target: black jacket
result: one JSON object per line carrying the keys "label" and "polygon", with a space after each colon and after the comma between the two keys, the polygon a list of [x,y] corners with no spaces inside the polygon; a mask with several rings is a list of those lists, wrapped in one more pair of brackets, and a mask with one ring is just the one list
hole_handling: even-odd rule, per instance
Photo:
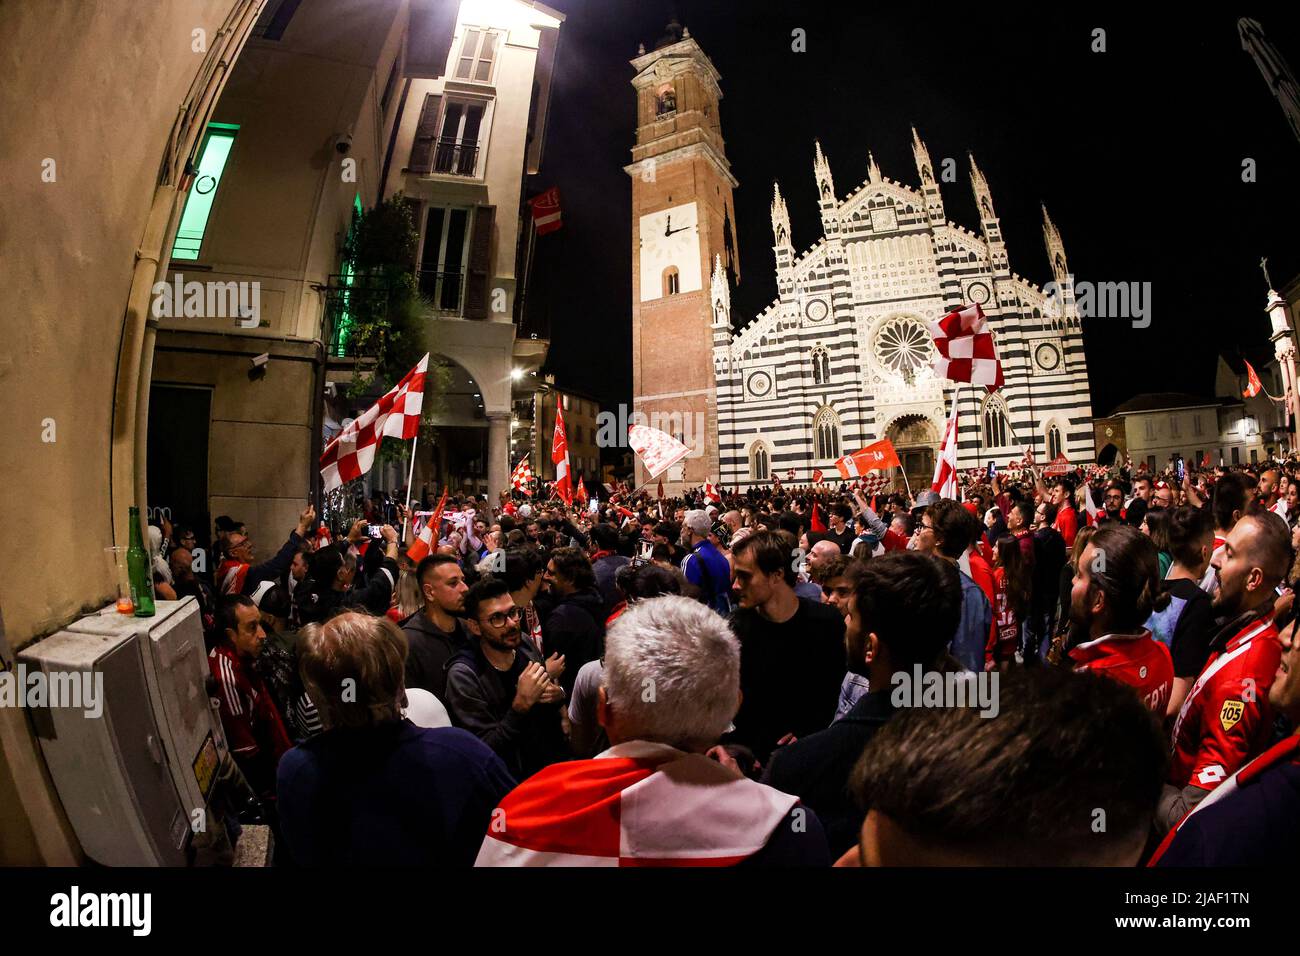
{"label": "black jacket", "polygon": [[442,631],[420,610],[400,623],[408,641],[408,653],[405,670],[405,687],[426,689],[444,703],[448,666],[455,655],[472,642],[462,621],[457,618],[452,634]]}
{"label": "black jacket", "polygon": [[393,588],[398,578],[398,567],[393,559],[385,557],[377,571],[364,587],[351,587],[346,591],[337,591],[327,588],[318,590],[315,583],[309,579],[303,581],[295,590],[294,599],[298,606],[300,621],[305,624],[325,621],[336,614],[348,609],[363,609],[375,615],[385,614],[390,607]]}
{"label": "black jacket", "polygon": [[605,611],[603,598],[595,586],[560,598],[542,623],[544,651],[547,657],[557,652],[565,656],[565,670],[560,680],[567,697],[571,696],[578,671],[585,663],[600,658],[603,652]]}
{"label": "black jacket", "polygon": [[864,815],[848,789],[851,774],[866,745],[893,714],[889,688],[864,695],[844,716],[826,728],[773,752],[761,781],[797,797],[817,815],[824,828],[833,861],[857,843]]}
{"label": "black jacket", "polygon": [[526,639],[521,639],[514,667],[508,675],[500,672],[486,659],[477,640],[458,651],[448,664],[446,680],[446,705],[454,724],[471,732],[491,748],[502,760],[515,778],[521,781],[551,763],[571,759],[561,724],[560,709],[564,703],[537,704],[523,715],[512,708],[519,673],[530,662],[540,662],[540,656]]}

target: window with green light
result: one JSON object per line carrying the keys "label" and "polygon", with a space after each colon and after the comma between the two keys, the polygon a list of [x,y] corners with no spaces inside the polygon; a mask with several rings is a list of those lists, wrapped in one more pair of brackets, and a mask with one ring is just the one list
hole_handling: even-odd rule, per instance
{"label": "window with green light", "polygon": [[[350,260],[346,257],[341,265],[340,284],[342,290],[340,294],[340,304],[335,336],[334,353],[337,357],[345,356],[352,322],[350,314],[350,294],[354,276],[354,269]],[[354,198],[353,215],[349,227],[347,244],[350,248],[358,220],[364,214],[359,192]]]}
{"label": "window with green light", "polygon": [[231,152],[238,125],[211,123],[206,130],[199,154],[194,180],[187,196],[172,254],[172,259],[198,260],[206,227],[225,166]]}

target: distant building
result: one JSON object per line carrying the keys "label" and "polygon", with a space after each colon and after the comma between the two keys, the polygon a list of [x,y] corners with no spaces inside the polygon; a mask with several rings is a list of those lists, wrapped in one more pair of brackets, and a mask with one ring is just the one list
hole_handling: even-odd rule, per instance
{"label": "distant building", "polygon": [[604,480],[598,436],[600,403],[589,395],[552,384],[537,392],[535,398],[536,446],[533,458],[532,472],[543,481],[555,480],[555,468],[551,458],[557,403],[562,407],[571,474],[575,486],[580,475],[584,480],[584,487],[590,488],[593,484]]}
{"label": "distant building", "polygon": [[[1285,452],[1289,444],[1282,406],[1263,394],[1244,399],[1247,378],[1244,361],[1220,357],[1216,370],[1216,397],[1209,399],[1182,393],[1142,393],[1117,406],[1108,417],[1095,420],[1094,432],[1097,460],[1107,465],[1126,453],[1136,467],[1144,462],[1152,472],[1164,469],[1175,455],[1200,466],[1207,458],[1212,466],[1255,463]],[[1255,367],[1267,393],[1281,398],[1281,376],[1277,363],[1261,353]]]}

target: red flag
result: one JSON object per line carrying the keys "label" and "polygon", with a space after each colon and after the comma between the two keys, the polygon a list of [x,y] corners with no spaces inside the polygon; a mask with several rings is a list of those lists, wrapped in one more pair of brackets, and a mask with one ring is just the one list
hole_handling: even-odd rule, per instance
{"label": "red flag", "polygon": [[573,498],[567,451],[567,441],[562,412],[561,403],[557,397],[555,426],[551,456],[556,472],[555,493],[565,502],[566,506],[572,506]]}
{"label": "red flag", "polygon": [[661,500],[665,498],[665,492],[664,487],[663,480],[661,477],[658,482],[657,491],[657,498]]}
{"label": "red flag", "polygon": [[952,411],[946,427],[932,484],[931,490],[943,497],[956,499],[957,495],[957,470],[956,463],[958,402],[954,396]]}
{"label": "red flag", "polygon": [[1248,386],[1243,392],[1243,397],[1247,398],[1254,397],[1262,391],[1263,387],[1262,383],[1254,369],[1247,360],[1245,364],[1247,370],[1248,380]]}
{"label": "red flag", "polygon": [[821,517],[818,503],[815,500],[812,507],[811,522],[811,531],[816,532],[823,532],[828,530],[825,522]]}
{"label": "red flag", "polygon": [[427,352],[419,363],[390,390],[330,442],[319,459],[324,492],[329,492],[367,473],[373,464],[378,447],[384,436],[405,439],[415,438],[419,428],[425,379],[429,357]]}
{"label": "red flag", "polygon": [[900,466],[900,462],[890,440],[886,438],[878,441],[857,452],[839,459],[835,464],[844,479],[863,476],[869,471]]}
{"label": "red flag", "polygon": [[819,469],[814,469],[812,476],[813,483],[818,484],[822,483],[823,479],[823,472]]}
{"label": "red flag", "polygon": [[938,356],[933,365],[936,376],[955,381],[985,385],[991,393],[1004,385],[1003,371],[994,346],[992,333],[987,330],[986,318],[979,305],[975,304],[950,313],[929,326]]}
{"label": "red flag", "polygon": [[574,500],[582,504],[588,503],[588,495],[585,489],[582,476],[580,476],[577,487],[574,494]]}
{"label": "red flag", "polygon": [[446,504],[448,491],[444,490],[434,513],[418,534],[416,540],[408,547],[407,556],[412,562],[417,564],[432,551],[436,544],[443,512]]}
{"label": "red flag", "polygon": [[1044,476],[1062,476],[1066,474],[1070,471],[1070,466],[1068,460],[1062,452],[1057,457],[1050,462],[1043,470]]}
{"label": "red flag", "polygon": [[721,495],[716,486],[710,481],[706,480],[703,486],[703,490],[706,497],[711,501],[719,504],[722,500]]}
{"label": "red flag", "polygon": [[562,224],[559,192],[557,187],[552,187],[542,193],[531,198],[527,201],[530,208],[538,236],[543,235],[559,230]]}

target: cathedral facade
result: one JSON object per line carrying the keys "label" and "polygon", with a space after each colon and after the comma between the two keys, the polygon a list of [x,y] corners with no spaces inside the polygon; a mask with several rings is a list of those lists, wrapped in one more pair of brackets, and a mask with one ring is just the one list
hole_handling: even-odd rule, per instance
{"label": "cathedral facade", "polygon": [[[812,162],[824,235],[800,254],[794,248],[785,200],[775,185],[771,210],[778,297],[750,322],[733,323],[729,294],[739,270],[731,221],[731,177],[718,127],[719,77],[689,33],[633,61],[639,98],[638,142],[632,166],[634,213],[634,410],[650,413],[657,403],[695,399],[701,409],[698,452],[673,479],[674,487],[689,487],[711,476],[727,487],[765,482],[774,474],[807,483],[816,469],[834,479],[836,459],[886,436],[893,442],[913,491],[929,485],[953,397],[958,401],[958,464],[965,468],[1018,459],[1031,447],[1041,462],[1063,453],[1074,463],[1092,460],[1093,440],[1085,355],[1063,243],[1045,208],[1042,229],[1055,284],[1042,288],[1012,272],[987,180],[971,157],[969,175],[980,219],[978,234],[948,220],[927,146],[912,132],[918,187],[888,179],[869,155],[866,181],[838,199],[828,159],[815,143]],[[1007,383],[997,393],[937,378],[929,368],[935,353],[926,324],[972,302],[981,305],[993,334]],[[681,137],[692,104],[712,136]],[[697,370],[700,336],[707,326],[711,364]],[[707,86],[707,98],[689,95]]]}

